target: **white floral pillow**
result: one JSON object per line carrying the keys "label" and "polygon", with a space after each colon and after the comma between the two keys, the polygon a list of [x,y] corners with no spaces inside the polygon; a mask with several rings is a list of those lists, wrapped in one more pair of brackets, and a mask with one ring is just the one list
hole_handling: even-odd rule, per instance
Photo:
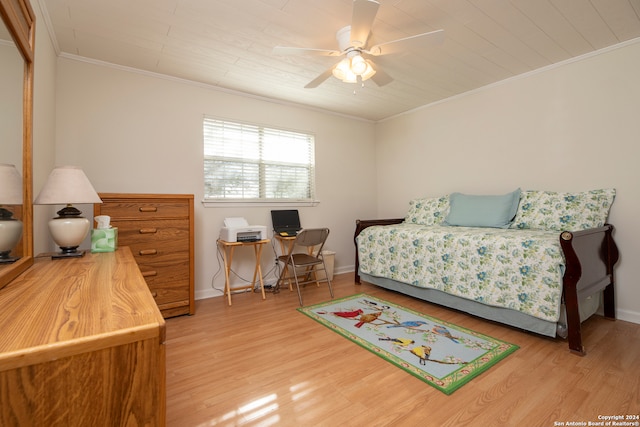
{"label": "white floral pillow", "polygon": [[409,204],[409,209],[405,219],[406,223],[425,225],[436,225],[441,223],[447,215],[449,211],[449,194],[438,198],[420,198],[411,200]]}
{"label": "white floral pillow", "polygon": [[536,191],[532,190],[522,191],[520,202],[515,218],[510,228],[527,229],[539,229],[557,231],[576,231],[603,226],[606,222],[610,208],[615,197],[615,189],[602,189],[575,193],[564,193],[545,191]]}

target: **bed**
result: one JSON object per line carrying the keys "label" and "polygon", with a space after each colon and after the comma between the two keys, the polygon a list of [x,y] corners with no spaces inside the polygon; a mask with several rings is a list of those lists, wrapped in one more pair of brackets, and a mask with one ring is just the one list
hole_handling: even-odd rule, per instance
{"label": "bed", "polygon": [[[615,319],[614,268],[619,256],[613,237],[614,226],[605,222],[615,194],[614,190],[595,190],[579,193],[560,193],[520,190],[509,195],[514,201],[507,201],[503,215],[509,221],[489,224],[466,218],[460,223],[448,224],[453,209],[458,210],[460,203],[449,196],[411,200],[408,214],[403,218],[375,220],[357,220],[354,240],[356,244],[356,282],[363,280],[369,283],[504,324],[546,336],[567,338],[571,352],[582,355],[587,354],[582,342],[581,323],[602,306],[605,318]],[[483,207],[474,202],[471,216],[481,215]]]}

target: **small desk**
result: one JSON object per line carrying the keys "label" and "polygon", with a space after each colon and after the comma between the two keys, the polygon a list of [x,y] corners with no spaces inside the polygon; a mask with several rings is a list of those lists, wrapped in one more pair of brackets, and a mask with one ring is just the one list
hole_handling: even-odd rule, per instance
{"label": "small desk", "polygon": [[[247,242],[228,242],[220,239],[216,242],[222,250],[222,254],[224,263],[225,277],[225,290],[224,292],[228,299],[229,306],[232,306],[231,297],[231,291],[249,289],[249,288],[254,289],[256,282],[256,278],[258,276],[263,300],[266,299],[261,267],[261,256],[262,250],[265,244],[270,242],[269,238],[257,241]],[[255,266],[252,284],[240,287],[230,288],[230,273],[234,250],[239,246],[253,246],[254,250],[256,263]]]}

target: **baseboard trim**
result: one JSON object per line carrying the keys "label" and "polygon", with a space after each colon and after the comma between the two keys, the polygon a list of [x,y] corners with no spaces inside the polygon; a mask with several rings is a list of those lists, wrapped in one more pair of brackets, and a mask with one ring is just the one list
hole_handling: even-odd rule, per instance
{"label": "baseboard trim", "polygon": [[[206,299],[215,297],[219,297],[223,296],[222,289],[217,289],[210,288],[206,289],[199,290],[197,288],[194,292],[194,299],[197,300]],[[355,268],[354,264],[334,269],[334,274],[353,273]]]}
{"label": "baseboard trim", "polygon": [[617,309],[616,312],[616,317],[617,319],[637,324],[640,324],[640,313],[634,311]]}

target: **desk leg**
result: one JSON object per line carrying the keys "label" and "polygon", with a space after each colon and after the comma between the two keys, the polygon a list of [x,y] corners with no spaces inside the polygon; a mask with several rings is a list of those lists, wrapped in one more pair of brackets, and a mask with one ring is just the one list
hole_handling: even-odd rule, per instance
{"label": "desk leg", "polygon": [[263,247],[263,244],[257,244],[259,245],[254,245],[256,264],[254,271],[253,281],[252,284],[253,288],[255,288],[256,276],[257,275],[259,279],[262,296],[262,300],[266,299],[262,274],[261,267],[261,255]]}
{"label": "desk leg", "polygon": [[[286,255],[289,253],[286,250],[284,240],[280,239],[278,239],[280,245],[281,251],[280,250],[281,255]],[[283,277],[283,282],[287,277],[287,262],[283,263],[283,272],[281,273],[281,277]],[[289,281],[290,287],[291,290],[291,285]]]}
{"label": "desk leg", "polygon": [[[288,255],[294,244],[294,240],[287,240],[287,245],[285,245],[285,241],[283,240],[279,240],[281,248],[281,254],[286,255]],[[290,291],[293,291],[291,278],[288,272],[288,263],[285,262],[283,268],[283,276],[288,282]]]}
{"label": "desk leg", "polygon": [[228,305],[231,306],[232,304],[231,299],[230,278],[230,274],[231,264],[233,256],[234,246],[227,247],[223,246],[223,261],[225,273],[225,292],[227,296],[228,300]]}

